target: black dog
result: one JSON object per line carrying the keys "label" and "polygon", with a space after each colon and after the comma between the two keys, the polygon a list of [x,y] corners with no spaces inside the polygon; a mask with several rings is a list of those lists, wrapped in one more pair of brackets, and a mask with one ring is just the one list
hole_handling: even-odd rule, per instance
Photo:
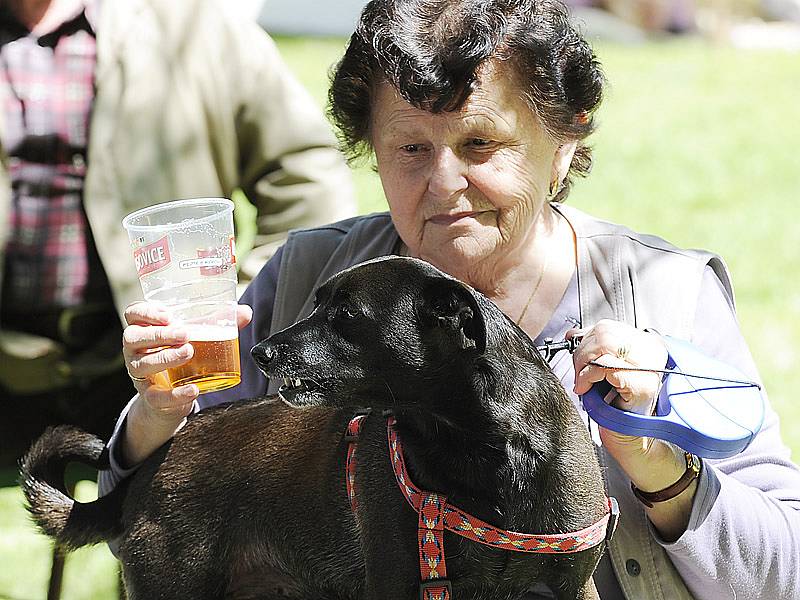
{"label": "black dog", "polygon": [[[388,453],[386,410],[393,414],[411,479],[421,489],[445,493],[449,503],[503,530],[534,533],[572,532],[594,524],[608,512],[600,471],[587,431],[560,385],[527,336],[482,295],[423,262],[405,257],[374,260],[344,271],[318,289],[316,309],[308,318],[258,344],[251,352],[266,375],[293,380],[281,395],[294,409],[272,397],[237,402],[200,412],[110,495],[88,504],[76,503],[63,492],[63,468],[67,460],[89,461],[100,469],[107,463],[101,441],[70,428],[50,430],[33,446],[22,465],[22,483],[33,517],[42,529],[68,549],[117,537],[129,599],[272,598],[404,600],[420,597],[419,517],[400,492]],[[572,554],[535,554],[496,548],[444,531],[446,566],[453,599],[517,599],[537,582],[548,585],[558,598],[590,598],[596,593],[590,579],[605,544]],[[348,441],[342,437],[355,407],[372,406],[358,439],[355,475],[356,515],[352,512],[344,484]]]}

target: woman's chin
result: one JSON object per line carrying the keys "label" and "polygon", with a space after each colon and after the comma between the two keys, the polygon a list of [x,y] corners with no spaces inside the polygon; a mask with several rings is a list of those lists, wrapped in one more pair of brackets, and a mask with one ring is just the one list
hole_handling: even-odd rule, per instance
{"label": "woman's chin", "polygon": [[486,259],[493,254],[486,244],[482,244],[477,240],[465,238],[458,238],[448,241],[444,241],[437,247],[429,247],[430,251],[426,252],[424,247],[420,253],[420,257],[452,276],[471,284],[471,275],[480,264],[485,264]]}

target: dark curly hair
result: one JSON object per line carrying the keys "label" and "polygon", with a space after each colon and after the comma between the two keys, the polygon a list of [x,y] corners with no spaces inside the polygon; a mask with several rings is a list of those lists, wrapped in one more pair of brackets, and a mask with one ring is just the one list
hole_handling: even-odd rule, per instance
{"label": "dark curly hair", "polygon": [[573,175],[586,176],[592,165],[591,149],[582,142],[594,129],[593,115],[601,100],[604,80],[600,66],[590,47],[571,23],[567,8],[558,0],[371,0],[364,9],[342,59],[333,69],[329,94],[329,114],[338,128],[343,150],[351,161],[371,154],[370,131],[371,107],[376,86],[385,81],[391,84],[407,102],[418,108],[435,113],[458,110],[476,87],[480,67],[489,61],[501,61],[511,65],[520,84],[520,91],[551,135],[560,140],[579,140],[567,179],[555,200],[563,200],[569,192]]}

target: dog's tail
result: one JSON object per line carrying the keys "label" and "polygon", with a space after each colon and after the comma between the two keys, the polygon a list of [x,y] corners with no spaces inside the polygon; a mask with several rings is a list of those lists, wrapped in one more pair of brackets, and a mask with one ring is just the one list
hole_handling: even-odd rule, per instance
{"label": "dog's tail", "polygon": [[47,429],[31,448],[22,460],[20,484],[27,501],[27,507],[34,521],[44,533],[53,538],[61,547],[70,550],[112,539],[121,533],[121,509],[124,485],[118,487],[110,494],[89,503],[79,503],[68,495],[64,481],[66,468],[69,462],[79,462],[101,470],[109,467],[108,452],[102,440],[77,428],[69,426],[60,426]]}

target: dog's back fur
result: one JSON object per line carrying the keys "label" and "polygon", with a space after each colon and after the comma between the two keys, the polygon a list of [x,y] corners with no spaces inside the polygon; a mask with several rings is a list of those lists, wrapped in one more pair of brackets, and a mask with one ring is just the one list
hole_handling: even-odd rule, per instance
{"label": "dog's back fur", "polygon": [[[285,399],[304,408],[291,408],[273,397],[241,401],[199,413],[109,498],[82,507],[55,490],[63,475],[64,454],[98,460],[102,446],[79,432],[61,428],[44,435],[23,462],[23,488],[37,523],[62,544],[73,547],[119,535],[119,549],[130,599],[257,597],[405,599],[418,596],[417,516],[399,492],[388,454],[384,409],[393,411],[412,479],[421,488],[446,494],[451,503],[491,524],[511,531],[549,533],[579,530],[597,521],[607,509],[601,476],[589,435],[557,379],[552,375],[527,336],[481,295],[419,260],[395,258],[369,262],[337,275],[319,290],[317,310],[308,318],[256,346],[254,356],[268,375],[313,380],[319,385],[285,394]],[[504,551],[472,542],[447,531],[444,549],[455,598],[517,598],[536,581],[549,585],[559,598],[585,598],[594,590],[589,580],[604,546],[571,555],[542,555]],[[355,406],[373,406],[358,441],[356,483],[358,513],[352,514],[345,490],[345,429]]]}

